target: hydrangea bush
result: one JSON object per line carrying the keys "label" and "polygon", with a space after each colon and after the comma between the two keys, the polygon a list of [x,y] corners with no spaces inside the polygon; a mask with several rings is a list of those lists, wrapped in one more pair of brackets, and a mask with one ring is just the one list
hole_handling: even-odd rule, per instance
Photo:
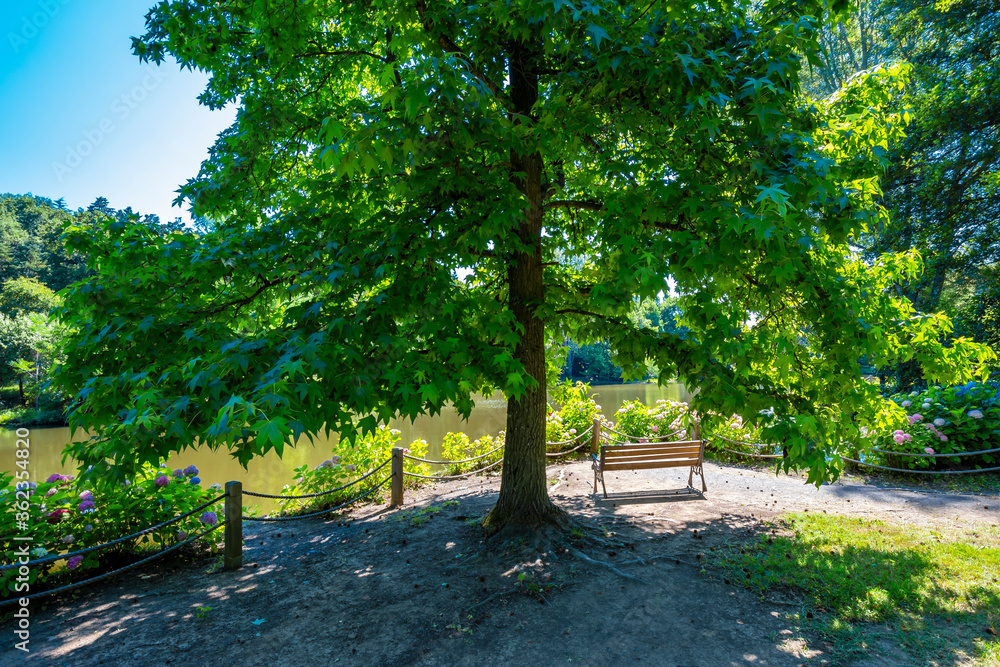
{"label": "hydrangea bush", "polygon": [[[661,439],[676,432],[685,430],[688,425],[688,404],[660,398],[653,406],[647,406],[639,401],[626,402],[616,413],[615,429],[630,436],[640,438]],[[684,437],[680,433],[677,438]]]}
{"label": "hydrangea bush", "polygon": [[1000,465],[1000,453],[973,456],[931,457],[898,456],[888,452],[909,453],[944,454],[980,451],[1000,447],[1000,383],[970,382],[966,384],[946,388],[932,387],[922,392],[893,396],[892,400],[906,411],[906,416],[893,430],[879,435],[873,440],[876,450],[867,461],[896,468],[917,469],[973,469]]}
{"label": "hydrangea bush", "polygon": [[[203,489],[194,466],[172,471],[164,466],[159,467],[145,466],[137,476],[120,485],[97,487],[69,476],[53,474],[43,482],[29,484],[28,500],[18,496],[12,476],[8,473],[0,473],[0,547],[4,554],[3,563],[16,561],[15,552],[23,544],[12,539],[25,533],[17,527],[18,514],[27,513],[32,559],[67,553],[106,543],[168,520],[192,509],[221,493],[221,488]],[[180,521],[150,534],[83,555],[30,568],[29,584],[44,583],[50,578],[100,568],[114,567],[128,559],[130,555],[152,546],[169,546],[218,522],[217,514],[207,512]],[[0,590],[4,596],[13,595],[17,571],[9,570],[0,574]]]}

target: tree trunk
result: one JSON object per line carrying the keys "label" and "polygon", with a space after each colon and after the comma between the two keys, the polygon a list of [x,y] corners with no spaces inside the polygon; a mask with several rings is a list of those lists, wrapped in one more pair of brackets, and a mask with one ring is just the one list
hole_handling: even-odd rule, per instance
{"label": "tree trunk", "polygon": [[[542,181],[543,161],[540,153],[536,150],[522,154],[511,151],[512,172],[519,172],[525,176],[511,176],[524,195],[526,204],[525,214],[517,231],[521,243],[530,247],[530,251],[512,253],[507,259],[507,282],[510,308],[523,331],[514,353],[533,381],[522,396],[508,400],[506,435],[501,487],[497,503],[484,520],[483,525],[491,534],[507,528],[517,531],[533,531],[546,524],[560,525],[568,517],[548,499],[545,477],[545,438],[546,394],[544,324],[534,313],[544,298],[541,235],[543,214],[542,203]],[[512,100],[519,116],[528,117],[538,97],[538,76],[532,71],[540,54],[539,44],[532,42],[512,42],[509,64]]]}

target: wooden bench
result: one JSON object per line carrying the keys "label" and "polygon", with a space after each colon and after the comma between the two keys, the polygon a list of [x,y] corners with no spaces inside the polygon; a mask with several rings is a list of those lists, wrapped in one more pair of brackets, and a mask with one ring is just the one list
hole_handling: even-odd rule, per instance
{"label": "wooden bench", "polygon": [[704,440],[689,440],[689,441],[616,444],[600,445],[600,456],[592,454],[594,460],[593,467],[595,475],[594,489],[599,478],[606,498],[607,494],[603,472],[613,470],[629,470],[683,467],[690,466],[688,488],[692,488],[693,476],[696,472],[701,476],[703,492],[707,491],[703,471]]}

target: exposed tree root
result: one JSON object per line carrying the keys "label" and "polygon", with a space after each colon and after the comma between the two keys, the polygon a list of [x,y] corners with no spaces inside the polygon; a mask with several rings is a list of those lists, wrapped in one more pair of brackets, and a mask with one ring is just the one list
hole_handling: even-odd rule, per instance
{"label": "exposed tree root", "polygon": [[642,579],[628,574],[621,571],[612,564],[594,559],[588,556],[581,551],[571,546],[569,550],[576,558],[597,566],[603,567],[624,578],[642,583],[646,583]]}

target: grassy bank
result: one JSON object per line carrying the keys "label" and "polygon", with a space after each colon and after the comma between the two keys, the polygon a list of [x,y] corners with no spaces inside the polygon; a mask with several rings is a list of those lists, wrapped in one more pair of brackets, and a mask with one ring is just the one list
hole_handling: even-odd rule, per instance
{"label": "grassy bank", "polygon": [[54,406],[46,401],[38,410],[33,406],[25,406],[21,404],[19,392],[16,384],[11,384],[0,387],[0,428],[11,428],[45,426],[63,426],[67,424],[66,414],[62,406]]}
{"label": "grassy bank", "polygon": [[789,617],[792,622],[825,638],[828,651],[840,662],[858,658],[871,647],[891,648],[909,656],[916,664],[940,664],[971,659],[982,666],[1000,664],[1000,526],[988,525],[939,532],[934,529],[868,519],[806,514],[790,514],[772,523],[770,533],[714,556],[714,564],[728,581],[761,594],[764,599],[791,598]]}

